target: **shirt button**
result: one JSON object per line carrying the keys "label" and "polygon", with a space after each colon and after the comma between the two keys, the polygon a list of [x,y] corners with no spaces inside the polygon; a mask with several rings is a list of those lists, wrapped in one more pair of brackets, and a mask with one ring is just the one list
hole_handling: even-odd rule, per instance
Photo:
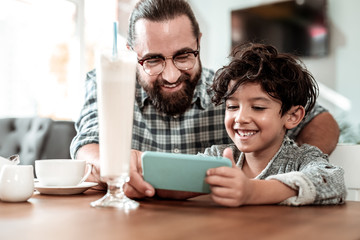
{"label": "shirt button", "polygon": [[176,148],[172,151],[175,153],[179,153],[181,151],[177,148]]}

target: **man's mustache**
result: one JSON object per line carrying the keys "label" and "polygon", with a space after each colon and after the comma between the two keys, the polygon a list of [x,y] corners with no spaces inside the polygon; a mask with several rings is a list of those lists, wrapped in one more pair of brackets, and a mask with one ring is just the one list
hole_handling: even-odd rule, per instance
{"label": "man's mustache", "polygon": [[157,79],[156,84],[159,86],[170,85],[175,84],[177,85],[183,83],[181,82],[189,81],[190,79],[190,75],[186,74],[181,74],[179,78],[178,78],[176,82],[170,83],[170,82],[166,80],[161,78]]}

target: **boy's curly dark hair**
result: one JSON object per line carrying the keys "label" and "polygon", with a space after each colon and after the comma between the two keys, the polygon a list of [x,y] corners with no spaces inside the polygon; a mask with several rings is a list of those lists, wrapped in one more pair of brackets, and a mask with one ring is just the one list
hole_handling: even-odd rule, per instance
{"label": "boy's curly dark hair", "polygon": [[[318,86],[311,73],[307,70],[302,62],[296,57],[290,54],[283,53],[279,53],[273,46],[255,43],[246,43],[238,46],[231,52],[231,62],[216,72],[214,81],[210,89],[214,94],[212,100],[217,106],[226,101],[237,89],[240,85],[248,83],[257,83],[261,85],[262,89],[272,97],[281,101],[282,104],[280,114],[283,115],[293,106],[302,105],[307,113],[314,107],[318,93]],[[236,81],[232,88],[228,88],[230,81]]]}

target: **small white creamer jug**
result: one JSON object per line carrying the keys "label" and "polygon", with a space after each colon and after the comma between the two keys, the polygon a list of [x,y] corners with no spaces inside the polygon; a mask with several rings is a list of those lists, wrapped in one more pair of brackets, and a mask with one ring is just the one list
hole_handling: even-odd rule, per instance
{"label": "small white creamer jug", "polygon": [[20,161],[19,156],[20,155],[15,154],[17,155],[13,155],[8,158],[5,158],[0,156],[0,172],[2,168],[2,167],[6,165],[15,165],[19,164]]}
{"label": "small white creamer jug", "polygon": [[33,195],[34,189],[34,182],[33,165],[4,165],[0,172],[0,200],[7,202],[22,202],[26,201]]}

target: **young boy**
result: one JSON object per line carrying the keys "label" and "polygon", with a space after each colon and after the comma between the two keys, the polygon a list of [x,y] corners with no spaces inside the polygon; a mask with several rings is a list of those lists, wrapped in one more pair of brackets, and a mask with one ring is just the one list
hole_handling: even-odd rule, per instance
{"label": "young boy", "polygon": [[[344,183],[343,170],[330,164],[327,156],[316,147],[305,144],[299,147],[285,135],[286,131],[298,125],[315,104],[318,93],[317,85],[311,74],[304,68],[298,59],[288,54],[278,53],[274,47],[260,44],[245,44],[233,50],[231,63],[218,71],[211,89],[214,91],[213,102],[218,105],[226,102],[225,125],[227,132],[241,153],[236,165],[232,168],[224,167],[209,169],[207,173],[206,181],[211,187],[211,196],[214,201],[219,204],[233,207],[251,204],[271,204],[278,203],[290,205],[321,204],[335,204],[344,203],[346,192]],[[205,154],[220,155],[223,151],[223,156],[233,159],[231,148],[223,149],[218,145],[205,150]]]}

